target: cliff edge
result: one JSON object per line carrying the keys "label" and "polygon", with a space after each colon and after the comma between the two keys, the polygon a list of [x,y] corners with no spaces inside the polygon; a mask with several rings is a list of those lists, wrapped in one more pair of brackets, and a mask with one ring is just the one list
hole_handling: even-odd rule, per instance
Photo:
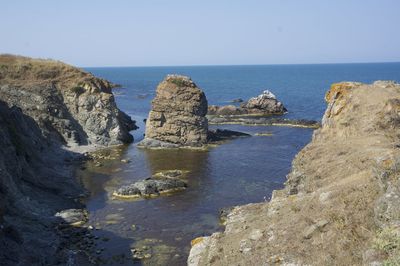
{"label": "cliff edge", "polygon": [[365,84],[349,82],[334,84],[325,96],[328,106],[323,118],[322,127],[314,132],[312,140],[295,158],[284,189],[274,192],[270,202],[252,204],[235,207],[228,216],[225,231],[193,240],[188,265],[382,265],[397,265],[400,261],[400,167],[399,163],[400,153],[400,85],[393,82],[379,81],[372,84]]}
{"label": "cliff edge", "polygon": [[113,84],[74,67],[52,60],[44,60],[8,55],[0,55],[0,234],[0,265],[90,265],[88,253],[80,247],[85,235],[91,235],[85,227],[75,227],[76,224],[85,223],[86,213],[79,200],[85,193],[74,177],[74,171],[83,158],[82,154],[71,151],[86,146],[81,151],[91,147],[101,147],[129,142],[134,138],[128,132],[136,127],[133,120],[117,108],[111,90]]}
{"label": "cliff edge", "polygon": [[111,89],[115,85],[105,80],[93,76],[93,75],[82,70],[55,60],[32,59],[25,57],[9,55],[0,55],[0,99],[12,106],[18,106],[26,114],[34,118],[42,130],[45,136],[69,146],[88,145],[94,144],[104,146],[129,142],[134,139],[128,132],[136,128],[135,123],[124,113],[117,108]]}

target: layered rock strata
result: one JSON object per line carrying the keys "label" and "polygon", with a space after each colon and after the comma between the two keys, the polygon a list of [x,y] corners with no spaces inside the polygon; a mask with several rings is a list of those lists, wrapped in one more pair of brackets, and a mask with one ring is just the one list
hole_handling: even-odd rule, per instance
{"label": "layered rock strata", "polygon": [[174,75],[168,75],[157,87],[156,95],[152,102],[152,107],[146,122],[146,126],[145,139],[138,145],[147,147],[152,146],[165,146],[169,147],[192,146],[201,146],[207,143],[208,122],[206,117],[207,109],[207,100],[205,95],[190,78],[184,76]]}
{"label": "layered rock strata", "polygon": [[83,227],[74,227],[85,223],[87,215],[78,199],[85,194],[74,178],[74,170],[83,158],[82,154],[70,151],[73,146],[88,145],[105,146],[133,141],[128,131],[136,127],[132,119],[117,108],[111,90],[113,85],[109,82],[95,77],[88,73],[57,61],[33,59],[9,55],[0,55],[0,237],[0,265],[87,265],[89,261],[83,250],[91,247],[88,238],[84,241],[82,236],[91,234]]}
{"label": "layered rock strata", "polygon": [[314,132],[313,139],[295,158],[284,189],[274,192],[271,201],[235,207],[227,217],[225,231],[193,240],[188,265],[379,265],[397,265],[400,257],[399,239],[400,233],[400,169],[399,165],[400,151],[400,85],[392,82],[379,81],[372,84],[365,84],[349,82],[334,84],[326,95],[328,106],[323,118],[322,127]]}
{"label": "layered rock strata", "polygon": [[134,139],[128,132],[136,128],[135,123],[124,113],[117,108],[111,89],[114,85],[108,81],[98,78],[82,70],[57,61],[36,59],[6,55],[0,55],[0,99],[6,102],[11,106],[19,106],[24,113],[32,117],[37,123],[46,137],[70,146],[95,144],[105,146],[130,142]]}

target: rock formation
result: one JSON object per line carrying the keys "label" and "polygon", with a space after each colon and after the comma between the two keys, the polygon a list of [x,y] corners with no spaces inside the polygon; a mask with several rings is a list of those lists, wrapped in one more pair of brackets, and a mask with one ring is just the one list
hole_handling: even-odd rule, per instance
{"label": "rock formation", "polygon": [[0,265],[67,265],[86,265],[87,259],[80,262],[75,258],[81,253],[75,245],[87,233],[85,228],[79,228],[80,234],[75,236],[73,224],[85,222],[85,213],[82,206],[77,199],[84,193],[74,178],[74,168],[83,157],[81,154],[66,150],[64,145],[86,145],[95,144],[103,146],[132,141],[129,131],[135,127],[134,122],[117,108],[111,90],[112,84],[83,71],[63,63],[49,60],[39,60],[7,55],[0,55],[0,241]]}
{"label": "rock formation", "polygon": [[217,232],[208,237],[198,238],[192,241],[192,247],[188,261],[188,265],[385,265],[397,265],[400,257],[399,237],[400,233],[400,169],[399,165],[400,151],[400,84],[380,81],[369,85],[349,82],[334,84],[326,95],[328,106],[323,118],[322,127],[314,132],[313,139],[295,158],[284,189],[273,192],[271,201],[235,207],[227,217],[225,232]]}
{"label": "rock formation", "polygon": [[228,116],[243,115],[261,115],[282,114],[287,111],[281,102],[277,100],[276,96],[266,89],[264,92],[256,97],[251,97],[248,101],[244,103],[239,107],[233,105],[219,106],[212,105],[208,107],[208,115]]}
{"label": "rock formation", "polygon": [[24,113],[32,117],[39,125],[45,136],[71,146],[81,145],[96,144],[105,146],[133,141],[129,131],[136,128],[135,123],[125,114],[118,109],[111,91],[113,84],[105,80],[97,78],[92,75],[77,68],[62,63],[58,61],[33,59],[8,55],[0,55],[0,99],[6,102],[11,106],[19,106]]}
{"label": "rock formation", "polygon": [[151,197],[158,196],[162,194],[170,193],[182,190],[184,190],[187,186],[186,182],[183,181],[178,178],[162,177],[151,177],[144,180],[141,180],[129,185],[123,186],[114,192],[113,195],[117,197],[126,198]]}
{"label": "rock formation", "polygon": [[146,128],[145,139],[139,144],[142,146],[165,146],[169,147],[190,146],[201,146],[207,142],[207,137],[208,125],[206,116],[207,110],[207,100],[205,95],[190,78],[184,76],[174,75],[168,75],[157,87],[156,95],[152,102],[152,108],[146,123]]}

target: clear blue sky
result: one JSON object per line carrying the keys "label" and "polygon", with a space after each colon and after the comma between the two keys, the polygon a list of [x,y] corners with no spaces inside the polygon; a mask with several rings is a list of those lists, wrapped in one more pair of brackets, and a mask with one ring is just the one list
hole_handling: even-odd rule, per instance
{"label": "clear blue sky", "polygon": [[349,62],[377,62],[400,61],[400,0],[394,0],[196,0],[112,0],[106,1],[96,0],[46,0],[0,0],[0,53],[10,53],[36,57],[57,59],[79,66],[133,66],[178,65],[251,64],[328,63]]}

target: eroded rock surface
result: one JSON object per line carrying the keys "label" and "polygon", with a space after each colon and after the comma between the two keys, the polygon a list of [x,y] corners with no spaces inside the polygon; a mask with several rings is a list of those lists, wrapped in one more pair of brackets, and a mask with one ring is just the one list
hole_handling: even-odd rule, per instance
{"label": "eroded rock surface", "polygon": [[291,119],[271,117],[262,117],[246,116],[248,117],[242,116],[213,116],[208,118],[209,124],[216,124],[214,125],[223,124],[233,124],[248,125],[255,126],[253,125],[266,126],[281,126],[294,127],[315,128],[319,128],[322,124],[319,122],[314,120],[298,119]]}
{"label": "eroded rock surface", "polygon": [[201,238],[194,243],[188,259],[188,265],[381,265],[397,265],[400,257],[399,239],[400,211],[399,205],[400,191],[399,173],[400,144],[400,85],[393,82],[378,81],[372,84],[353,83],[349,82],[333,84],[326,96],[328,106],[323,118],[322,127],[314,132],[313,139],[295,158],[284,189],[274,192],[270,202],[245,205],[236,207],[228,214],[225,231]]}
{"label": "eroded rock surface", "polygon": [[11,106],[19,106],[24,113],[34,118],[47,138],[55,140],[71,146],[95,144],[105,146],[130,142],[134,139],[128,132],[137,127],[130,117],[118,109],[111,90],[115,85],[103,79],[95,77],[91,74],[58,61],[35,59],[5,55],[0,55],[0,99],[6,102]]}
{"label": "eroded rock surface", "polygon": [[111,90],[112,84],[71,66],[52,60],[39,60],[9,55],[0,55],[0,237],[0,265],[88,265],[89,259],[83,250],[89,250],[89,240],[82,237],[88,233],[83,227],[78,233],[75,226],[85,223],[87,218],[79,199],[84,193],[74,177],[74,169],[83,158],[83,154],[71,152],[70,146],[89,145],[105,146],[132,141],[132,137],[128,132],[135,127],[134,122],[117,108]]}
{"label": "eroded rock surface", "polygon": [[146,127],[145,140],[141,142],[139,146],[150,147],[155,147],[169,144],[173,147],[186,146],[201,146],[207,143],[208,122],[205,116],[207,112],[207,100],[205,95],[190,78],[184,76],[174,75],[168,75],[157,87],[156,95],[152,102],[152,107],[146,122]]}
{"label": "eroded rock surface", "polygon": [[122,198],[128,198],[149,197],[158,196],[161,194],[169,193],[185,189],[187,187],[187,183],[177,178],[158,177],[158,178],[151,177],[144,180],[141,180],[132,184],[124,186],[120,188],[113,193],[114,196]]}
{"label": "eroded rock surface", "polygon": [[226,116],[245,115],[261,115],[282,114],[286,112],[287,110],[281,102],[277,100],[276,96],[271,92],[266,89],[263,93],[255,97],[250,98],[248,101],[242,104],[238,107],[234,105],[219,106],[213,105],[208,106],[208,115]]}

